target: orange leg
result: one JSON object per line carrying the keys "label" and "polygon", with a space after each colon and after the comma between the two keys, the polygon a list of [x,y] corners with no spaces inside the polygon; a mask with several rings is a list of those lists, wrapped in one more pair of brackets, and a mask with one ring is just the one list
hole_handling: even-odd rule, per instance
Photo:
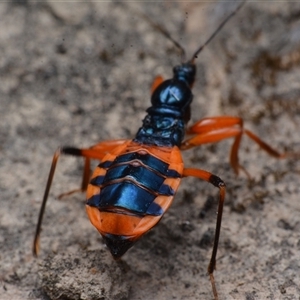
{"label": "orange leg", "polygon": [[218,296],[214,278],[213,273],[215,269],[216,263],[216,258],[218,247],[222,218],[223,208],[225,196],[226,188],[225,184],[218,176],[214,175],[209,172],[203,170],[190,168],[185,168],[183,171],[183,177],[192,176],[206,181],[212,184],[216,187],[218,187],[220,191],[219,198],[218,210],[216,226],[214,242],[212,254],[208,267],[208,271],[210,278],[215,299],[217,300]]}
{"label": "orange leg", "polygon": [[60,199],[78,192],[84,192],[87,188],[89,182],[90,176],[90,159],[96,159],[101,161],[105,155],[117,146],[122,144],[127,140],[111,140],[107,141],[101,142],[89,148],[84,149],[80,149],[69,147],[65,147],[60,149],[60,154],[64,154],[76,156],[80,156],[85,157],[85,162],[83,171],[82,182],[81,187],[61,194],[57,198]]}
{"label": "orange leg", "polygon": [[64,194],[60,195],[60,198],[66,195],[69,195],[77,191],[85,191],[88,185],[89,180],[90,176],[90,159],[96,159],[101,160],[108,153],[118,146],[125,142],[127,140],[113,140],[109,141],[105,141],[86,149],[82,149],[70,147],[63,147],[58,149],[54,154],[45,190],[37,224],[36,231],[34,239],[33,247],[33,251],[34,255],[37,255],[39,251],[39,239],[43,217],[50,189],[59,157],[62,154],[67,155],[80,156],[85,158],[85,164],[84,168],[82,181],[81,188]]}
{"label": "orange leg", "polygon": [[255,142],[264,150],[270,155],[278,158],[282,158],[286,157],[286,153],[281,153],[277,151],[269,145],[260,139],[260,138],[250,131],[244,128],[243,127],[243,120],[237,117],[223,116],[215,117],[205,118],[197,122],[192,126],[188,129],[187,133],[196,135],[188,139],[182,143],[181,148],[183,150],[191,148],[202,144],[218,142],[224,139],[234,137],[235,139],[233,145],[231,149],[230,160],[231,165],[237,175],[239,170],[240,169],[244,170],[248,176],[249,176],[245,169],[239,164],[238,153],[239,148],[242,135],[245,134],[249,137]]}
{"label": "orange leg", "polygon": [[151,95],[159,85],[164,81],[163,77],[159,75],[160,76],[156,76],[152,84],[151,89]]}

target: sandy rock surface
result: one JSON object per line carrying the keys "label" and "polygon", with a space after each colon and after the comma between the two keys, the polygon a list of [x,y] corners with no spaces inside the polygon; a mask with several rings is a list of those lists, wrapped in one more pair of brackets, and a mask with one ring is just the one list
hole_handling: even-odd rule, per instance
{"label": "sandy rock surface", "polygon": [[[132,138],[141,124],[145,109],[150,105],[150,87],[155,76],[160,74],[167,78],[172,75],[172,67],[180,62],[178,51],[137,12],[147,13],[151,19],[163,25],[187,50],[188,56],[207,39],[225,17],[236,7],[235,3],[117,3],[84,1],[85,3],[34,2],[28,1],[0,3],[0,252],[0,299],[205,299],[213,299],[210,283],[206,273],[211,251],[215,222],[218,190],[209,184],[192,178],[184,179],[173,204],[160,223],[130,250],[119,263],[113,261],[99,235],[89,222],[85,212],[84,195],[79,193],[58,201],[57,195],[80,186],[83,160],[70,157],[62,157],[59,162],[47,205],[41,237],[41,250],[38,259],[33,258],[31,251],[34,232],[53,153],[61,145],[87,147],[105,139]],[[273,159],[245,137],[240,148],[240,162],[252,176],[251,182],[242,172],[237,178],[228,163],[231,140],[188,150],[184,155],[186,165],[208,170],[221,177],[228,184],[215,277],[220,299],[279,299],[290,300],[299,299],[300,291],[300,159],[291,158],[280,160]],[[300,4],[296,2],[247,3],[197,58],[198,75],[193,91],[192,121],[215,115],[236,115],[244,119],[244,125],[280,151],[300,151],[299,127],[300,123]]]}

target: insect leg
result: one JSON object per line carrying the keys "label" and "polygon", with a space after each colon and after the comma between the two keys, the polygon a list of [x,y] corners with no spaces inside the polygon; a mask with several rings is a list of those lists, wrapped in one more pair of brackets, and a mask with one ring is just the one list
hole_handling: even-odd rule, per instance
{"label": "insect leg", "polygon": [[[86,190],[90,174],[90,159],[96,159],[101,160],[105,155],[118,146],[124,143],[126,140],[112,140],[110,141],[105,141],[86,149],[82,149],[71,147],[64,147],[60,148],[54,153],[50,170],[41,206],[33,244],[33,253],[36,257],[39,251],[39,240],[42,222],[50,189],[53,179],[57,163],[60,155],[67,155],[80,156],[85,158],[85,164],[84,171],[81,188],[80,190],[82,191]],[[66,194],[71,194],[75,191],[70,192]]]}
{"label": "insect leg", "polygon": [[71,147],[63,147],[61,150],[63,154],[75,156],[80,156],[85,158],[81,187],[61,194],[58,197],[59,200],[65,197],[78,192],[82,192],[86,191],[89,181],[91,175],[90,172],[90,159],[96,159],[101,161],[105,154],[109,153],[113,149],[117,146],[123,144],[126,140],[120,139],[122,140],[110,140],[99,143],[86,149],[79,149]]}
{"label": "insect leg", "polygon": [[[58,196],[58,199],[61,199],[67,196],[69,196],[73,194],[78,192],[82,192],[86,191],[89,182],[90,174],[90,159],[89,157],[85,157],[84,164],[82,179],[81,187],[67,192],[63,193]],[[63,148],[60,150],[62,150],[61,154],[70,155],[75,155],[71,152],[73,152],[73,150],[79,150],[81,149],[71,148]],[[83,155],[78,155],[81,156]]]}
{"label": "insect leg", "polygon": [[272,147],[266,143],[248,129],[243,128],[243,121],[241,118],[228,116],[222,116],[218,117],[214,117],[206,118],[200,120],[190,127],[187,132],[189,134],[197,134],[183,142],[181,149],[188,149],[202,144],[209,143],[213,143],[218,142],[224,139],[234,137],[235,139],[231,149],[230,158],[230,162],[234,171],[237,175],[240,168],[250,177],[247,171],[239,164],[238,153],[239,148],[241,139],[243,134],[245,134],[249,137],[256,143],[265,151],[270,155],[276,158],[284,158],[287,156],[286,153],[281,153],[276,150]]}
{"label": "insect leg", "polygon": [[214,242],[212,254],[208,267],[208,271],[210,279],[215,300],[218,300],[218,295],[213,274],[216,264],[216,257],[217,253],[220,234],[222,218],[223,208],[225,196],[226,188],[225,183],[217,176],[209,172],[200,169],[188,168],[183,169],[183,177],[192,176],[206,181],[212,184],[216,187],[218,187],[220,191],[219,196],[218,210],[216,226]]}
{"label": "insect leg", "polygon": [[164,80],[162,76],[158,75],[159,76],[156,76],[152,84],[151,89],[151,95],[155,90]]}

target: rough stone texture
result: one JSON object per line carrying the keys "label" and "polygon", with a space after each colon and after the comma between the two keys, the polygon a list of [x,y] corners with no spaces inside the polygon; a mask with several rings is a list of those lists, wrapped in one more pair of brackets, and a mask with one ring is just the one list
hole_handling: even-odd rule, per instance
{"label": "rough stone texture", "polygon": [[47,258],[40,272],[42,288],[51,299],[72,299],[81,300],[90,299],[97,300],[110,299],[115,300],[124,299],[128,299],[129,293],[129,285],[126,280],[120,281],[119,279],[122,277],[126,278],[126,265],[124,262],[116,263],[109,258],[109,253],[102,248],[101,251],[87,251],[79,257],[74,257],[74,254],[57,254],[56,256]]}
{"label": "rough stone texture", "polygon": [[[101,238],[85,216],[84,195],[77,194],[60,201],[55,196],[79,186],[83,160],[69,157],[61,157],[51,191],[43,225],[40,256],[35,260],[31,253],[32,242],[42,197],[53,152],[59,145],[89,146],[106,139],[131,138],[137,131],[149,102],[151,82],[156,75],[171,76],[172,67],[180,62],[178,52],[169,41],[151,27],[136,11],[142,11],[168,29],[186,48],[189,55],[213,32],[218,25],[235,7],[235,3],[132,3],[122,4],[103,2],[68,3],[21,1],[0,3],[0,193],[1,197],[0,222],[0,299],[89,299],[213,299],[211,288],[206,272],[211,250],[211,243],[215,222],[217,191],[207,183],[188,178],[184,180],[172,206],[158,226],[148,234],[127,253],[120,264],[114,262],[106,250]],[[223,179],[227,185],[227,194],[215,276],[220,299],[299,299],[300,291],[300,247],[299,194],[300,164],[297,158],[278,160],[268,156],[245,137],[240,150],[241,163],[253,177],[250,182],[242,172],[236,179],[228,164],[231,140],[212,145],[207,145],[185,152],[186,166],[194,166],[209,170]],[[247,3],[197,58],[198,76],[194,87],[193,122],[205,116],[222,115],[237,115],[243,118],[246,126],[279,150],[300,152],[299,126],[300,122],[300,4],[296,2],[265,2],[261,3]]]}

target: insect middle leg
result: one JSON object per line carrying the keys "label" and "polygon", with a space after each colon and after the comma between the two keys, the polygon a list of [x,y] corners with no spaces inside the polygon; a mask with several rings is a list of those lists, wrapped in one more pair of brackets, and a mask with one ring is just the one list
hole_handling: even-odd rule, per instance
{"label": "insect middle leg", "polygon": [[265,151],[270,155],[276,158],[285,158],[288,154],[279,152],[262,140],[259,137],[249,130],[243,127],[243,121],[241,118],[228,116],[222,116],[218,117],[211,117],[202,119],[190,127],[187,131],[188,134],[196,134],[182,143],[181,148],[182,150],[191,148],[201,144],[218,142],[224,139],[235,137],[234,142],[231,149],[230,158],[230,163],[237,176],[240,168],[250,177],[247,171],[239,164],[238,153],[239,148],[241,139],[243,134],[245,134],[249,137],[256,143]]}
{"label": "insect middle leg", "polygon": [[62,198],[78,192],[82,192],[86,191],[89,181],[91,175],[90,172],[90,159],[95,159],[101,161],[104,156],[119,145],[123,144],[126,140],[119,139],[121,140],[110,140],[101,142],[89,148],[83,149],[76,148],[70,147],[64,147],[60,148],[60,154],[84,157],[85,160],[84,165],[82,179],[81,187],[61,194],[58,197],[58,199],[62,199]]}
{"label": "insect middle leg", "polygon": [[33,247],[33,251],[34,255],[37,255],[39,251],[39,239],[43,217],[49,193],[52,183],[55,172],[56,167],[58,160],[61,155],[66,155],[79,156],[84,157],[85,161],[82,180],[81,188],[59,195],[60,198],[78,191],[85,191],[88,185],[90,176],[90,159],[96,159],[101,161],[105,155],[114,149],[118,146],[123,144],[127,140],[111,140],[109,141],[104,141],[89,148],[83,149],[72,147],[64,147],[57,149],[53,156],[52,162],[44,194],[40,211],[34,239]]}
{"label": "insect middle leg", "polygon": [[183,177],[192,176],[206,181],[212,184],[220,189],[219,196],[218,210],[216,226],[215,235],[212,254],[208,268],[208,272],[210,279],[215,300],[219,299],[216,287],[213,273],[215,269],[216,263],[216,257],[217,253],[220,234],[224,202],[226,189],[225,183],[217,176],[209,172],[200,169],[188,168],[183,169]]}

